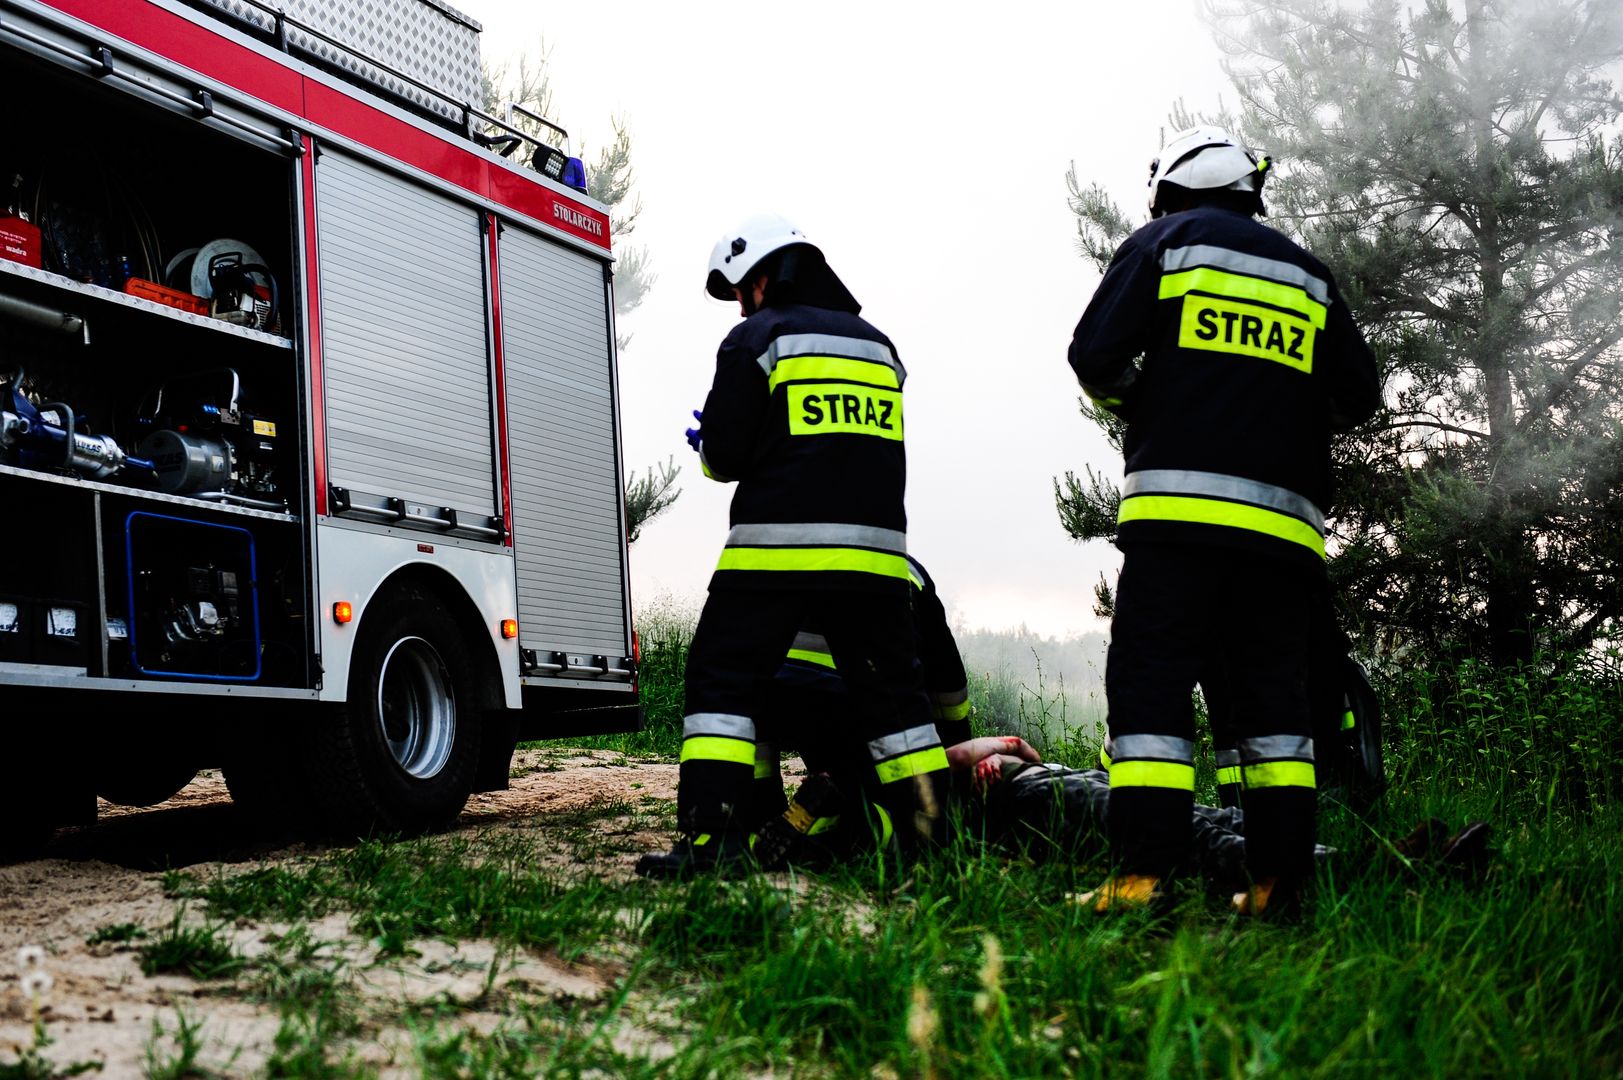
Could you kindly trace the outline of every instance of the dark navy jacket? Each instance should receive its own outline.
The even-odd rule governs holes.
[[[1125,419],[1126,473],[1118,540],[1124,548],[1142,539],[1236,546],[1323,564],[1323,513],[1332,502],[1329,444],[1332,429],[1362,422],[1379,407],[1380,389],[1374,359],[1326,267],[1283,235],[1243,214],[1207,206],[1169,215],[1143,226],[1122,244],[1075,331],[1068,358],[1088,395]]]
[[[769,305],[740,323],[720,345],[714,382],[703,409],[701,463],[709,477],[739,483],[730,510],[731,531],[710,588],[834,588],[902,592],[908,588],[902,394],[905,372],[887,337],[856,314],[798,304]]]

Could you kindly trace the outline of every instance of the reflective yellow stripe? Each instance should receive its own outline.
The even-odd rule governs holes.
[[[1166,495],[1145,495],[1122,499],[1117,523],[1155,520],[1207,524],[1234,527],[1271,536],[1307,547],[1321,557],[1325,556],[1324,540],[1312,526],[1293,517],[1257,507],[1218,500]]]
[[[971,709],[970,702],[966,701],[948,705],[933,705],[933,718],[938,720],[955,721],[966,718],[970,715]]]
[[[706,833],[701,833],[696,836],[693,841],[693,847],[703,846],[709,843],[713,835]]]
[[[680,756],[681,763],[691,760],[730,762],[754,767],[756,758],[754,744],[747,741],[715,736],[697,736],[684,739]]]
[[[900,383],[895,370],[887,364],[841,357],[819,356],[797,356],[778,360],[768,379],[769,392],[775,390],[781,383],[800,380],[834,380],[860,383],[891,389],[900,389]]]
[[[1099,754],[1099,761],[1100,767],[1106,770],[1110,770],[1112,763],[1112,759],[1105,748],[1101,747]]]
[[[1341,725],[1341,730],[1352,730],[1356,728],[1356,718],[1353,711],[1347,710],[1343,715]]]
[[[1123,405],[1123,399],[1119,397],[1096,394],[1091,390],[1084,387],[1084,391],[1091,401],[1105,408],[1115,408]]]
[[[1165,275],[1160,280],[1159,295],[1161,299],[1175,298],[1196,291],[1237,299],[1258,301],[1303,314],[1316,329],[1323,329],[1326,324],[1326,307],[1299,287],[1207,267],[1200,267]]]
[[[1277,761],[1242,766],[1243,783],[1249,788],[1289,787],[1316,788],[1315,768],[1311,762],[1293,761]]]
[[[1155,761],[1116,761],[1109,766],[1110,787],[1151,787],[1193,792],[1195,784],[1195,771],[1192,765]]]
[[[880,783],[889,783],[919,775],[948,769],[948,760],[944,748],[938,745],[875,764]]]
[[[833,670],[835,666],[831,653],[819,652],[809,650],[792,648],[788,651],[786,659],[795,660],[823,667]]]
[[[1241,770],[1239,766],[1217,768],[1216,772],[1217,784],[1224,785],[1240,784],[1241,780]]]
[[[717,570],[784,571],[843,571],[869,573],[906,580],[910,576],[906,556],[865,550],[835,547],[803,548],[768,548],[728,547],[723,550]]]
[[[754,761],[754,779],[764,779],[773,775],[775,762],[758,756]]]

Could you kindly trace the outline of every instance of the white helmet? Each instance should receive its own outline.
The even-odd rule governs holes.
[[[1257,212],[1262,210],[1260,194],[1270,162],[1266,156],[1244,148],[1226,130],[1208,125],[1178,131],[1151,165],[1149,207],[1153,218],[1164,213],[1165,203],[1160,197],[1162,184],[1166,183],[1190,190],[1233,190],[1257,195]]]
[[[753,268],[766,256],[787,247],[799,244],[817,250],[796,226],[780,215],[766,213],[750,216],[736,230],[723,235],[716,243],[709,261],[706,291],[713,297],[723,300],[733,300],[733,289],[741,284]]]

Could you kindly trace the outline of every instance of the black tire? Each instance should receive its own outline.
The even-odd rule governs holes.
[[[117,710],[117,722],[97,727],[92,758],[95,792],[104,800],[122,806],[145,807],[164,802],[190,783],[201,767],[200,734],[175,718],[138,707]]]
[[[306,703],[288,703],[247,711],[241,731],[222,748],[221,772],[234,804],[245,819],[260,829],[306,832],[315,821],[301,757],[313,725],[316,709]]]
[[[46,817],[41,816],[36,809],[24,806],[0,805],[0,865],[31,860],[42,856],[55,832],[55,825]]]
[[[449,823],[459,814],[471,792],[479,760],[481,734],[489,689],[478,682],[480,669],[461,629],[438,595],[409,583],[373,601],[360,626],[351,662],[348,703],[319,719],[306,742],[305,770],[312,794],[325,812],[324,828],[345,836],[367,836],[386,833],[417,833]]]

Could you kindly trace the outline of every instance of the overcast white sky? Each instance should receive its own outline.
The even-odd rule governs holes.
[[[632,549],[634,597],[643,606],[666,594],[698,604],[721,545],[732,488],[705,480],[681,433],[708,390],[716,346],[738,313],[701,293],[706,260],[716,238],[751,211],[771,209],[792,218],[820,247],[908,366],[909,545],[936,577],[947,605],[970,627],[1017,627],[1060,636],[1102,628],[1091,613],[1093,583],[1119,564],[1113,547],[1074,544],[1061,532],[1052,505],[1051,478],[1088,464],[1120,477],[1121,461],[1080,416],[1064,349],[1097,278],[1076,253],[1063,176],[1070,160],[1135,210],[1172,101],[1210,107],[1226,89],[1215,48],[1192,0],[966,5],[830,0],[814,5],[631,2],[540,5],[530,0],[453,0],[483,24],[486,60],[498,62],[547,38],[557,111],[580,145],[602,145],[613,113],[630,121],[638,186],[645,208],[633,241],[648,246],[659,281],[625,328],[635,337],[620,359],[627,465],[638,469],[673,454],[682,468],[682,498]]]

